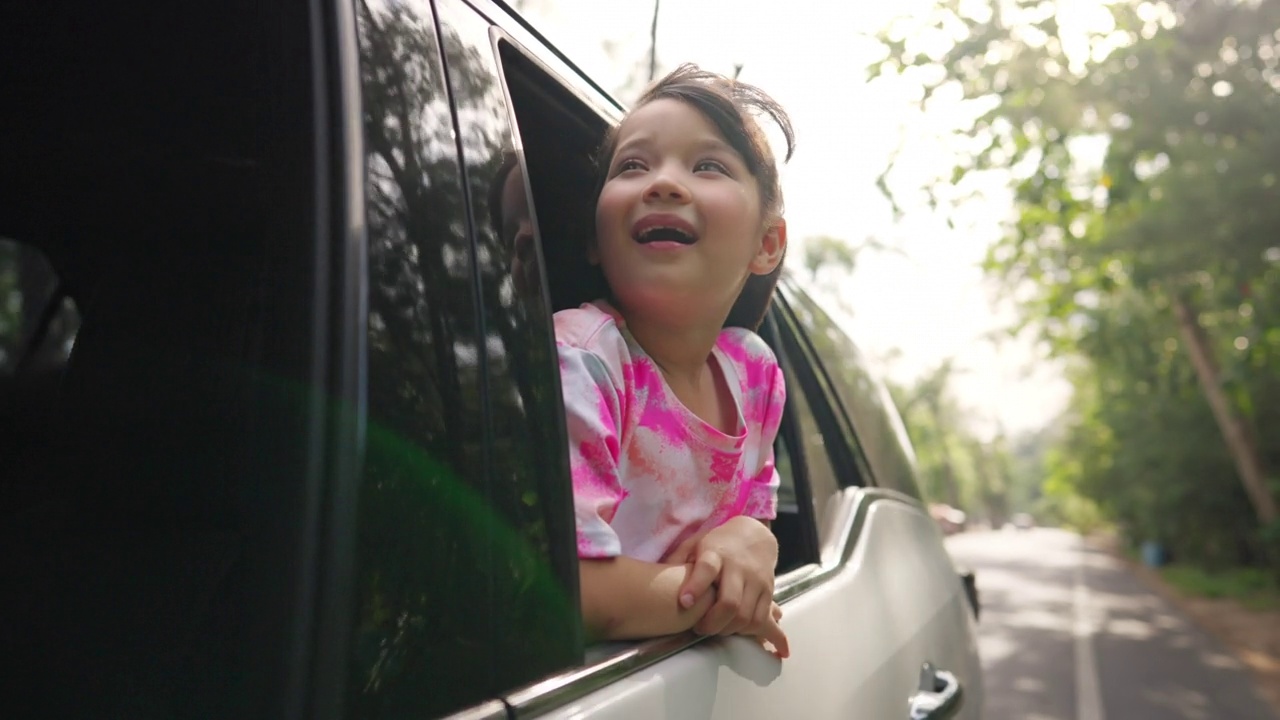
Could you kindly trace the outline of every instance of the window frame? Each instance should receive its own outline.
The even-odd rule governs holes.
[[[368,398],[367,326],[369,283],[365,191],[365,153],[358,35],[354,4],[345,0],[312,5],[313,81],[317,133],[314,164],[317,177],[316,261],[321,279],[316,295],[318,374],[323,374],[333,401],[316,431],[328,435],[317,472],[323,477],[312,519],[315,541],[306,551],[315,558],[313,622],[317,628],[311,648],[312,662],[294,672],[299,677],[305,671],[310,683],[305,699],[310,713],[321,718],[340,718],[348,661],[357,521],[356,505],[362,478]]]
[[[369,318],[372,287],[371,247],[363,201],[370,195],[362,101],[367,91],[361,76],[362,44],[353,3],[337,0],[340,16],[334,23],[342,28],[334,77],[350,95],[341,109],[355,149],[345,148],[355,185],[346,189],[359,199],[358,240],[336,249],[348,253],[338,261],[360,278],[360,286],[348,296],[348,304],[338,322],[351,341],[346,347],[359,362],[359,403],[352,420],[359,438],[352,446],[353,480],[340,500],[346,513],[345,526],[332,531],[341,535],[345,554],[326,559],[326,567],[345,581],[344,605],[331,612],[324,629],[330,645],[319,644],[312,663],[327,672],[323,677],[316,673],[312,695],[315,699],[311,712],[324,708],[329,717],[352,708],[343,706],[349,686],[354,640],[352,619],[357,609],[357,545],[359,521],[356,511],[366,474],[365,461],[369,428]],[[479,452],[467,469],[468,481],[489,508],[500,484],[493,472],[491,455],[494,451],[493,408],[489,386],[489,359],[483,342],[485,325],[480,272],[476,260],[479,205],[471,190],[466,153],[459,131],[459,107],[454,86],[460,76],[447,62],[442,13],[435,0],[418,0],[412,10],[434,43],[433,52],[423,54],[424,61],[440,71],[440,87],[430,90],[446,108],[438,120],[451,136],[444,151],[454,169],[458,200],[456,211],[459,250],[466,254],[466,270],[455,279],[466,288],[467,310],[457,314],[468,318],[469,337],[479,349],[475,363],[474,424],[467,429],[468,439],[476,441]],[[500,696],[510,688],[488,686],[465,704],[445,710],[450,717],[484,720],[509,716]],[[477,571],[491,586],[501,564],[491,533],[482,548],[484,568]],[[492,625],[480,641],[482,659],[489,668],[501,667],[503,643],[495,643]],[[449,577],[436,577],[432,582],[414,585],[415,591],[439,593],[447,589]],[[414,688],[414,697],[433,695],[431,685]],[[441,241],[437,236],[418,237],[418,241],[429,244]],[[448,10],[473,14],[473,9],[465,4]],[[490,678],[470,677],[487,685],[501,685]],[[446,408],[446,413],[463,413],[463,408]],[[489,599],[480,611],[493,608],[493,600]],[[429,313],[441,313],[441,308],[429,308]],[[452,705],[458,693],[449,693]],[[466,36],[453,41],[467,43]]]
[[[491,17],[466,0],[431,0],[440,46],[465,194],[467,233],[471,244],[473,293],[482,337],[488,338],[491,313],[498,313],[486,302],[486,282],[479,257],[485,250],[482,227],[489,214],[480,210],[487,202],[487,194],[479,193],[475,170],[480,166],[475,147],[467,142],[462,116],[468,109],[459,97],[466,83],[475,79],[463,73],[456,59],[475,52],[482,66],[476,71],[496,84],[497,101],[505,106],[498,115],[499,131],[517,150],[517,163],[526,182],[525,192],[536,234],[537,220],[523,160],[522,139],[499,45],[501,32]],[[564,645],[545,649],[544,657],[556,656],[559,662],[571,662],[559,672],[581,666],[584,634],[581,628],[576,553],[572,557],[557,551],[558,542],[573,538],[572,489],[539,485],[538,504],[546,508],[543,517],[548,519],[548,562],[571,607],[564,630]],[[569,469],[558,368],[551,319],[546,303],[546,267],[540,242],[535,242],[535,254],[542,279],[541,312],[546,312],[546,366],[557,402],[547,403],[556,417],[555,454],[562,478],[567,478]],[[497,375],[487,348],[479,353],[482,379],[485,455],[487,481],[493,497],[508,484],[496,474],[496,383]],[[559,652],[571,649],[572,658],[560,657]]]

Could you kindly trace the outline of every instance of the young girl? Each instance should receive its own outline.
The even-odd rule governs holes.
[[[596,209],[596,237],[587,254],[608,280],[609,297],[554,315],[569,433],[584,619],[591,634],[607,639],[648,637],[693,629],[704,634],[748,634],[769,642],[780,657],[788,655],[787,639],[778,624],[782,612],[772,600],[777,543],[767,524],[775,516],[778,481],[772,450],[785,399],[782,374],[770,349],[754,332],[768,308],[787,246],[778,170],[763,133],[749,111],[767,113],[783,129],[789,160],[795,139],[784,110],[759,89],[686,64],[651,87],[608,140],[601,159],[607,163]]]

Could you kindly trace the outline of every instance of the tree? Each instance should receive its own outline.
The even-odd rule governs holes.
[[[912,420],[906,421],[909,431],[914,428],[918,437],[913,437],[913,445],[925,446],[925,457],[934,456],[924,472],[927,484],[935,489],[935,497],[942,497],[952,507],[963,507],[955,460],[955,439],[962,431],[958,425],[954,399],[949,394],[950,381],[955,371],[954,360],[946,359],[935,369],[921,378],[903,394],[899,411]],[[923,410],[924,418],[918,417]]]
[[[1082,360],[1072,375],[1078,397],[1060,453],[1055,453],[1055,482],[1077,484],[1134,532],[1170,538],[1188,557],[1257,559],[1263,543],[1279,540],[1274,481],[1265,476],[1280,458],[1279,328],[1280,146],[1280,33],[1280,3],[1117,2],[1081,23],[1078,5],[1018,0],[998,3],[942,2],[918,26],[896,25],[884,37],[889,56],[872,70],[920,77],[926,110],[936,97],[958,93],[977,118],[950,182],[931,189],[940,208],[982,177],[1003,176],[1013,183],[1016,214],[988,255],[987,268],[1020,303],[1024,325],[1036,326],[1053,353]],[[1256,522],[1240,524],[1242,510]],[[1234,489],[1220,480],[1234,475]]]

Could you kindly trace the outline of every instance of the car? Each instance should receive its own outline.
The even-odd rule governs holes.
[[[964,511],[943,503],[934,503],[927,506],[931,516],[945,535],[950,535],[962,532],[966,529],[968,520],[967,515]]]
[[[683,635],[626,643],[587,643],[580,618],[571,488],[551,314],[602,292],[582,253],[593,215],[593,152],[625,110],[511,8],[492,0],[233,0],[210,7],[149,1],[124,4],[14,3],[0,11],[0,41],[23,68],[0,113],[0,165],[8,169],[0,217],[0,470],[6,543],[2,566],[6,717],[191,718],[779,718],[979,718],[983,701],[973,577],[953,566],[918,488],[910,445],[891,400],[851,341],[790,276],[760,331],[779,357],[790,391],[776,448],[780,487],[776,594],[793,655],[781,663],[746,638]],[[506,195],[526,203],[533,235],[508,232]]]
[[[1035,526],[1035,522],[1034,518],[1030,513],[1020,512],[1015,514],[1011,517],[1010,521],[1014,528],[1021,531],[1033,529]]]

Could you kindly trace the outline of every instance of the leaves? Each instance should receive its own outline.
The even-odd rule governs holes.
[[[913,53],[903,27],[890,28],[883,39],[889,54],[871,73],[926,77],[925,93],[949,82],[962,88],[965,102],[988,107],[973,128],[980,151],[957,154],[952,186],[974,171],[1001,171],[1013,188],[1016,213],[983,265],[1021,312],[1019,327],[1035,328],[1052,352],[1072,362],[1076,397],[1046,463],[1046,488],[1062,508],[1088,497],[1136,539],[1156,538],[1172,544],[1174,554],[1209,564],[1262,560],[1265,542],[1214,418],[1180,340],[1171,309],[1172,298],[1183,297],[1196,306],[1233,410],[1256,440],[1265,466],[1280,465],[1280,249],[1280,122],[1280,3],[1114,2],[1084,24],[1067,3],[1014,2],[941,2],[913,31],[947,34],[953,41],[930,54]],[[929,188],[941,213],[956,212],[948,186]]]

